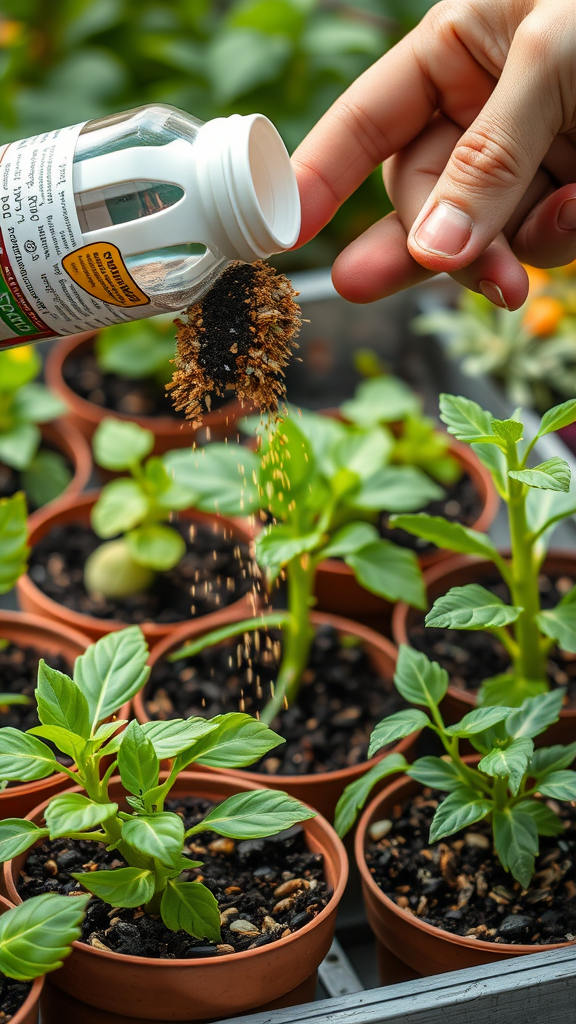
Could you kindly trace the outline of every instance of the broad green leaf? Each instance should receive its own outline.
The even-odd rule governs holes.
[[[545,693],[525,700],[520,708],[512,713],[508,718],[506,724],[506,730],[511,737],[528,736],[533,738],[541,734],[551,725],[558,720],[566,691],[560,687]]]
[[[523,887],[527,888],[534,872],[535,858],[538,851],[538,836],[536,823],[533,817],[516,807],[493,812],[493,832],[496,851],[502,864]]]
[[[548,689],[546,682],[541,680],[528,680],[513,673],[503,673],[483,681],[477,695],[477,701],[480,706],[492,706],[521,707],[525,700],[534,696],[547,693]]]
[[[493,421],[493,416],[473,401],[464,397],[445,394],[440,394],[439,399],[441,420],[445,423],[448,431],[459,440],[468,442],[488,440],[493,433],[492,425]]]
[[[529,776],[537,778],[542,777],[545,773],[549,773],[568,768],[576,758],[576,741],[568,745],[555,745],[535,750],[530,762],[529,769]]]
[[[293,529],[283,525],[272,525],[264,532],[259,535],[256,542],[256,557],[259,564],[266,567],[277,567],[282,566],[305,553],[313,550],[321,544],[323,534],[317,529],[309,533],[294,535]]]
[[[568,770],[559,770],[548,773],[538,787],[539,793],[543,796],[549,797],[557,800],[576,801],[576,771]]]
[[[192,834],[204,831],[214,831],[220,835],[238,839],[248,839],[270,836],[289,828],[298,823],[315,816],[315,812],[294,798],[281,791],[256,790],[233,795],[214,807],[202,821],[186,834]]]
[[[28,730],[28,735],[33,735],[56,745],[58,749],[69,756],[78,764],[86,750],[87,741],[82,737],[60,726],[41,725]]]
[[[59,767],[58,763],[50,748],[30,734],[21,732],[17,729],[10,727],[0,728],[0,780],[27,782],[45,778],[57,771]]]
[[[213,38],[208,48],[208,59],[207,66],[215,101],[221,106],[233,103],[250,91],[257,87],[276,80],[289,59],[292,51],[291,41],[283,35],[269,35],[255,29],[241,28],[232,28],[218,32]]]
[[[336,532],[327,546],[323,551],[323,557],[328,558],[342,557],[356,552],[370,544],[379,540],[378,530],[373,525],[363,522],[350,522]]]
[[[557,640],[561,648],[570,652],[576,652],[576,604],[571,603],[566,605],[560,604],[553,609],[541,612],[536,616],[536,620],[543,633],[552,639]]]
[[[492,419],[492,430],[495,435],[503,440],[510,445],[514,445],[522,439],[524,429],[523,424],[513,419],[502,420]]]
[[[527,770],[534,748],[533,740],[525,735],[514,740],[508,747],[492,749],[479,763],[478,769],[491,777],[509,778],[509,787],[513,795],[517,794],[522,779]]]
[[[136,796],[143,796],[158,784],[159,761],[152,743],[146,736],[138,722],[134,720],[129,723],[122,736],[122,741],[118,751],[118,766],[123,785],[128,791]]]
[[[460,722],[447,727],[445,731],[448,735],[464,738],[480,733],[507,719],[510,715],[512,709],[505,707],[487,707],[485,708],[477,708],[463,716]]]
[[[21,422],[15,424],[5,431],[0,432],[0,461],[14,469],[22,471],[26,469],[31,463],[38,450],[41,440],[41,433],[39,427],[32,423]]]
[[[154,893],[155,881],[153,872],[139,867],[126,867],[112,870],[103,870],[81,873],[71,873],[73,877],[90,892],[98,896],[105,902],[114,907],[121,907],[128,908],[141,906],[149,901]]]
[[[571,399],[561,404],[556,406],[549,410],[543,415],[538,432],[538,437],[540,437],[569,425],[576,420],[576,399]]]
[[[375,471],[387,463],[393,447],[393,439],[388,431],[375,426],[368,431],[357,431],[349,430],[344,438],[336,447],[334,451],[334,457],[338,466],[357,474],[361,481],[366,481],[372,477]]]
[[[82,922],[89,896],[71,898],[53,893],[46,893],[25,901],[0,917],[0,972],[6,976],[22,981],[29,981],[60,968],[64,959],[70,954],[72,942],[80,938]]]
[[[315,463],[321,473],[328,478],[332,478],[338,471],[338,466],[334,456],[340,442],[347,436],[348,427],[332,417],[315,413],[309,410],[290,407],[290,417],[298,423],[299,429],[306,437],[313,451]]]
[[[390,517],[390,525],[404,530],[435,544],[440,548],[445,548],[455,552],[476,555],[493,560],[497,553],[494,544],[488,536],[456,523],[449,522],[441,517],[421,513],[413,515],[395,515]]]
[[[89,710],[87,700],[75,682],[67,675],[48,666],[42,658],[38,666],[38,681],[35,693],[38,707],[38,716],[42,724],[61,727],[87,739],[90,734]]]
[[[568,463],[560,457],[554,457],[529,470],[509,471],[509,476],[533,488],[543,489],[547,490],[568,492],[570,488],[571,472]]]
[[[362,776],[346,787],[338,802],[335,813],[334,827],[341,838],[348,832],[355,822],[358,812],[362,809],[374,785],[382,779],[396,772],[402,772],[408,770],[408,764],[402,754],[390,754],[379,761]]]
[[[170,369],[169,361],[174,357],[175,344],[172,318],[156,317],[150,320],[141,320],[119,324],[98,332],[95,341],[95,347],[98,365],[101,370],[124,377],[142,379]]]
[[[107,635],[93,644],[75,661],[74,680],[86,697],[93,728],[104,719],[113,714],[142,687],[149,677],[150,670],[146,663],[148,656],[148,648],[140,627],[134,625]]]
[[[476,791],[466,786],[461,786],[449,793],[439,806],[431,823],[429,841],[433,843],[485,818],[490,812],[493,806],[492,801],[481,795]]]
[[[159,760],[173,757],[192,746],[198,740],[218,728],[214,722],[199,718],[190,718],[186,720],[180,719],[168,721],[149,721],[141,725],[142,732],[152,744]]]
[[[118,805],[112,802],[106,803],[96,803],[80,793],[67,793],[55,796],[46,808],[44,815],[51,840],[77,832],[81,832],[89,830],[102,823],[117,813]]]
[[[452,791],[462,786],[463,780],[452,761],[429,755],[417,759],[406,771],[407,775],[426,786],[436,789]]]
[[[218,726],[215,730],[197,740],[192,748],[181,755],[181,760],[190,763],[187,757],[195,762],[216,768],[238,768],[252,764],[285,740],[267,726],[250,715],[238,712],[215,716],[209,723]]]
[[[0,594],[6,593],[12,589],[18,579],[26,570],[29,548],[27,542],[28,537],[27,528],[27,512],[25,496],[21,491],[9,498],[0,499]]]
[[[149,510],[149,500],[138,481],[127,478],[113,480],[102,488],[100,495],[91,512],[91,525],[97,535],[105,540],[132,529],[142,522]]]
[[[479,584],[469,584],[464,586],[451,588],[447,593],[435,601],[430,612],[426,616],[425,623],[429,627],[480,630],[505,626],[517,620],[523,609],[516,606],[508,606],[498,597]]]
[[[112,417],[105,417],[100,423],[94,434],[92,443],[95,461],[99,465],[108,470],[117,471],[127,470],[141,462],[152,451],[154,444],[154,434],[149,430],[143,428],[134,422],[118,420]]]
[[[260,497],[256,483],[260,464],[257,454],[244,447],[220,443],[212,443],[205,448],[192,451],[184,449],[167,453],[162,457],[164,465],[176,483],[195,495],[194,501],[189,503],[203,510],[228,515],[248,515],[260,506]]]
[[[380,539],[371,543],[360,549],[345,556],[346,563],[352,568],[359,583],[369,591],[392,602],[403,600],[412,606],[422,609],[426,607],[426,602],[422,574],[415,553],[405,548],[400,547],[387,540]]]
[[[92,750],[97,750],[103,744],[113,736],[116,731],[121,729],[122,726],[128,724],[128,720],[118,719],[114,719],[112,722],[102,723],[96,731],[91,741],[92,746]],[[119,735],[119,742],[121,742],[121,735]]]
[[[161,812],[157,814],[134,816],[122,824],[122,839],[141,853],[154,858],[167,867],[172,867],[181,855],[184,843],[184,823],[178,814],[170,812]]]
[[[278,422],[268,450],[262,455],[259,472],[259,481],[262,492],[262,506],[268,509],[275,516],[281,519],[285,517],[288,504],[295,500],[297,495],[308,490],[315,473],[315,460],[312,445],[294,419],[286,418]]]
[[[350,501],[353,508],[365,511],[409,512],[423,508],[431,502],[441,499],[446,492],[419,468],[408,466],[384,466],[365,479],[358,490],[354,491]]]
[[[126,537],[126,542],[131,556],[137,563],[158,571],[168,571],[176,566],[186,552],[186,543],[182,535],[177,531],[169,526],[162,524],[154,524],[147,526],[141,526],[128,533]]]
[[[216,942],[220,942],[220,913],[216,899],[210,890],[199,882],[181,882],[171,879],[168,883],[161,902],[161,914],[164,924],[172,931],[184,930],[198,939],[204,938]]]
[[[389,423],[403,420],[410,415],[418,415],[420,411],[420,399],[404,381],[391,375],[385,375],[363,381],[357,388],[353,398],[342,403],[340,408],[343,415],[349,420],[365,428],[369,428],[379,423]]]
[[[538,835],[553,836],[562,834],[564,830],[561,819],[543,801],[535,799],[528,799],[520,802],[516,805],[516,811],[528,814],[535,822]]]
[[[13,411],[17,419],[24,422],[39,423],[44,423],[63,415],[67,412],[67,405],[44,384],[32,381],[20,387],[14,396]]]
[[[0,864],[16,857],[28,849],[38,840],[48,836],[48,829],[39,827],[34,823],[25,819],[10,818],[0,821]]]
[[[399,649],[399,654],[394,679],[395,685],[401,695],[408,702],[413,704],[424,705],[430,708],[437,706],[446,694],[449,682],[448,674],[437,662],[432,662],[422,653],[406,645],[402,644]]]
[[[383,747],[428,726],[430,722],[428,715],[416,708],[408,708],[392,715],[378,723],[372,733],[367,757],[373,757]]]
[[[27,468],[22,471],[22,485],[29,500],[33,505],[40,507],[60,496],[72,480],[73,475],[65,459],[60,453],[46,449],[40,449],[36,454]]]

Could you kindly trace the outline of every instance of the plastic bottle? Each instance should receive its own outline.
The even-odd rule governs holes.
[[[180,309],[200,299],[232,260],[251,262],[291,247],[299,236],[300,208],[297,186],[285,146],[270,120],[259,114],[214,119],[206,123],[169,105],[153,104],[12,143],[0,149],[0,349],[57,335],[67,335]]]

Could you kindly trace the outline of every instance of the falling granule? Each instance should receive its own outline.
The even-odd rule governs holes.
[[[184,312],[185,319],[176,319],[177,334],[176,369],[167,388],[177,409],[196,424],[201,422],[203,414],[211,409],[213,395],[223,397],[227,390],[234,390],[240,400],[274,414],[285,395],[284,370],[296,345],[295,340],[301,325],[301,311],[295,300],[296,293],[287,278],[262,261],[251,264],[236,262],[231,264],[201,301]]]

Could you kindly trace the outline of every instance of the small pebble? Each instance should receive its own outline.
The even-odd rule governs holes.
[[[295,901],[295,897],[291,896],[280,901],[274,906],[272,913],[285,913],[291,908]]]
[[[382,820],[374,822],[369,826],[369,834],[371,839],[376,842],[385,837],[389,833],[393,826],[393,822],[388,819],[382,819]]]
[[[490,848],[490,841],[489,837],[483,834],[474,832],[467,832],[464,837],[465,842],[467,847],[472,848],[487,850]]]
[[[498,935],[508,940],[525,940],[530,938],[536,927],[535,921],[531,918],[527,916],[518,914],[516,915],[512,914],[505,917],[498,928]]]
[[[217,945],[216,948],[219,955],[226,955],[233,954],[235,951],[232,945],[222,943]]]
[[[274,891],[274,897],[285,897],[300,890],[309,889],[309,884],[307,880],[299,878],[296,878],[285,882],[278,886]]]
[[[237,934],[246,935],[255,935],[259,933],[259,929],[253,924],[251,922],[244,919],[238,919],[231,922],[229,926],[230,930]]]
[[[235,842],[233,839],[225,837],[219,837],[219,838],[209,843],[209,850],[215,854],[223,854],[228,856],[233,854],[235,850]]]

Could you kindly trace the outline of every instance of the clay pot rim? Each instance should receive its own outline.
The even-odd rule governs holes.
[[[38,424],[43,440],[52,444],[72,463],[73,471],[73,476],[66,488],[47,505],[54,507],[56,503],[67,497],[79,495],[87,485],[90,479],[93,467],[92,456],[89,444],[75,425],[65,419],[64,415],[44,423]]]
[[[128,963],[140,964],[160,970],[166,965],[180,967],[191,967],[197,962],[205,968],[232,961],[237,962],[239,956],[251,959],[260,954],[281,943],[285,946],[294,942],[301,936],[310,933],[315,926],[330,916],[342,898],[348,879],[349,866],[345,847],[333,828],[323,816],[316,812],[316,816],[301,823],[306,834],[308,822],[317,824],[323,839],[332,846],[338,860],[337,883],[327,904],[318,915],[302,928],[265,946],[232,954],[227,954],[213,958],[187,959],[170,959],[142,957],[98,949],[78,940],[73,941],[73,947],[103,959],[110,959]],[[185,771],[179,774],[178,779],[200,788],[218,780],[225,783],[236,789],[247,791],[268,788],[265,786],[243,781],[236,778],[231,779],[202,772]],[[16,895],[19,903],[23,902],[17,893],[11,868],[13,861],[9,860],[4,864],[4,876],[9,896]],[[51,800],[46,800],[30,811],[26,819],[32,820],[41,813]],[[64,792],[85,792],[81,786],[72,787]],[[121,782],[120,775],[111,777],[110,784]],[[165,771],[160,773],[160,779],[166,779],[169,773]]]
[[[35,603],[42,604],[53,622],[70,622],[79,633],[84,629],[95,629],[103,633],[109,633],[123,629],[132,624],[114,619],[102,619],[67,607],[45,594],[33,580],[28,571],[20,577],[17,583],[17,590],[27,595],[34,595]],[[49,533],[51,528],[57,526],[62,515],[76,509],[80,514],[92,508],[100,494],[102,488],[93,488],[80,494],[62,497],[57,501],[34,512],[28,519],[29,544],[32,548],[39,538],[35,535],[45,526],[42,537]],[[228,529],[244,543],[253,544],[253,538],[240,522],[219,514],[203,512],[191,507],[178,513],[184,520],[219,521],[224,529]],[[167,634],[172,635],[173,629],[194,620],[183,620],[179,623],[158,623],[153,620],[145,620],[139,624],[147,638],[163,637]],[[201,619],[217,616],[222,612],[241,605],[245,607],[250,596],[250,591],[226,607],[197,618]]]
[[[576,940],[567,940],[562,943],[537,945],[531,944],[493,943],[467,936],[459,936],[422,921],[399,906],[379,888],[369,870],[364,853],[368,828],[375,815],[379,812],[381,804],[396,792],[415,785],[421,789],[426,788],[403,773],[372,799],[364,811],[358,822],[354,845],[355,858],[361,875],[363,885],[366,885],[375,898],[406,923],[434,938],[456,945],[489,953],[502,950],[507,954],[520,955],[542,952],[550,952],[576,944]],[[470,755],[462,759],[468,763],[479,760],[480,756]],[[398,792],[398,802],[403,799],[402,795]]]
[[[95,426],[108,416],[125,421],[136,422],[144,428],[151,430],[157,437],[174,435],[177,426],[193,428],[191,422],[175,416],[163,415],[159,416],[141,415],[136,416],[107,409],[89,401],[74,391],[65,380],[63,373],[64,363],[71,354],[95,338],[99,331],[95,330],[61,338],[46,357],[45,373],[48,384],[54,390],[65,400],[71,412],[75,412]],[[242,406],[235,397],[212,413],[207,413],[203,418],[203,426],[212,427],[224,416],[224,420]]]
[[[360,768],[369,770],[385,756],[393,751],[401,754],[414,742],[414,733],[370,759],[348,767],[320,773],[306,773],[301,775],[273,774],[268,777],[277,783],[289,786],[296,782],[300,785],[321,785],[339,778],[345,783],[356,776]],[[383,653],[395,663],[397,658],[397,649],[390,640],[369,627],[338,615],[316,611],[312,611],[310,620],[314,623],[331,625],[340,632],[357,636],[365,642],[380,646]],[[184,640],[192,639],[190,627],[185,626],[156,645],[151,652],[148,663],[152,669],[172,647],[182,644]],[[221,768],[213,770],[228,777],[253,780],[266,788],[265,782],[258,781],[267,778],[258,772],[242,769],[232,769]],[[147,684],[133,698],[134,714],[139,722],[150,720],[144,709],[143,694]],[[241,621],[243,617],[239,614],[230,615],[229,621]],[[197,630],[194,635],[199,636],[203,631]]]
[[[31,989],[26,998],[14,1015],[10,1019],[12,1024],[21,1024],[27,1015],[39,1001],[46,975],[41,975],[33,980]],[[0,907],[8,911],[14,908],[14,904],[0,894]],[[2,911],[0,908],[0,915],[1,917]]]
[[[494,566],[491,561],[482,557],[463,554],[456,554],[430,567],[423,574],[425,588],[438,582],[445,575],[465,569],[480,566]],[[406,602],[398,602],[394,608],[392,616],[392,633],[397,644],[409,644],[407,625],[410,614],[414,611]],[[477,706],[476,693],[454,686],[450,681],[447,693],[473,709]],[[546,564],[553,559],[559,559],[566,563],[576,562],[576,552],[563,548],[549,550],[541,568],[546,568]],[[560,718],[576,720],[576,707],[560,709]],[[499,549],[500,554],[509,557],[509,550]]]

